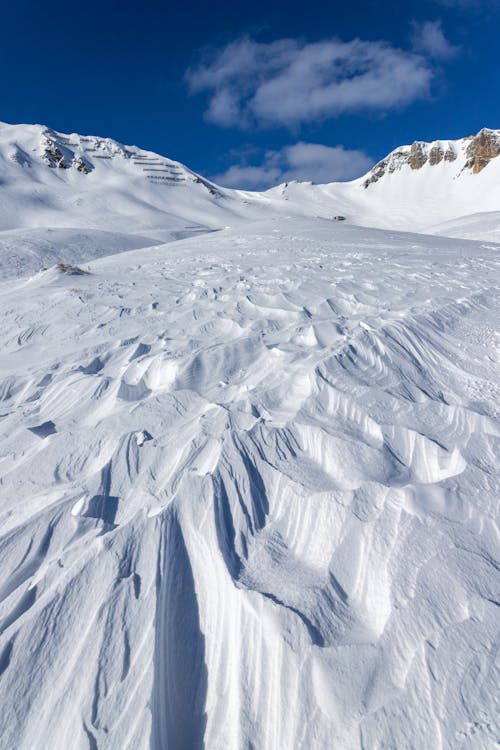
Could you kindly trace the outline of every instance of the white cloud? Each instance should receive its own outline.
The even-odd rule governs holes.
[[[283,39],[268,43],[259,43],[249,38],[243,38],[218,51],[197,68],[187,72],[186,78],[192,93],[208,92],[209,102],[206,115],[209,120],[221,126],[280,125],[295,127],[303,123],[361,111],[386,111],[404,106],[417,99],[428,95],[433,74],[432,66],[422,55],[402,50],[380,41],[365,41],[357,39],[347,42],[334,39],[312,43],[305,43],[292,39]]]
[[[280,180],[281,172],[279,168],[264,162],[261,166],[241,165],[232,165],[224,172],[213,177],[214,182],[225,187],[252,190],[266,189],[274,185],[279,184],[285,180]]]
[[[413,29],[412,40],[415,50],[436,59],[448,59],[453,57],[458,53],[458,48],[451,44],[446,38],[443,32],[441,21],[429,21],[422,23],[413,22]]]
[[[363,151],[346,149],[342,146],[331,147],[319,144],[300,142],[277,150],[267,151],[260,165],[251,165],[243,164],[233,165],[223,173],[213,177],[214,181],[223,186],[246,189],[263,189],[292,180],[300,180],[324,183],[351,179],[365,173],[374,163]]]

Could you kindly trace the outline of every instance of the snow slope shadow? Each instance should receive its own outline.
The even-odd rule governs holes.
[[[207,693],[208,675],[205,659],[205,639],[200,629],[199,613],[192,569],[179,521],[175,512],[168,512],[161,520],[162,525],[157,574],[157,607],[155,625],[154,679],[152,701],[152,727],[151,750],[195,750],[202,747],[206,724],[205,702]]]

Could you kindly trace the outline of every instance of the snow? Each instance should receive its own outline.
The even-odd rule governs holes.
[[[364,188],[365,176],[349,183],[333,183],[329,185],[313,185],[305,183],[294,183],[267,191],[276,199],[285,197],[289,211],[300,215],[330,218],[337,213],[346,216],[349,221],[358,225],[389,229],[434,233],[433,228],[437,225],[437,233],[441,233],[441,225],[448,221],[460,229],[460,221],[471,215],[482,213],[473,230],[462,236],[458,230],[456,235],[474,239],[490,239],[489,217],[492,211],[497,217],[495,225],[498,229],[498,212],[500,205],[500,159],[494,159],[478,175],[464,169],[466,149],[462,149],[460,157],[454,162],[444,162],[434,167],[427,164],[415,171],[407,165]]]
[[[448,221],[429,228],[427,231],[432,234],[436,234],[453,237],[472,239],[480,239],[495,243],[500,244],[500,211],[492,211],[490,212],[478,213],[464,216],[457,219]]]
[[[215,193],[191,179],[177,187],[152,186],[118,151],[117,177],[107,159],[86,175],[34,163],[46,206],[60,188],[69,210],[36,208],[26,180],[9,170],[2,196],[2,248],[19,257],[19,274],[2,262],[6,276],[0,284],[0,536],[2,567],[0,591],[0,748],[22,750],[249,748],[416,748],[494,748],[498,737],[494,654],[498,637],[497,592],[500,402],[498,327],[500,246],[487,242],[355,225],[352,212],[342,224],[319,217],[337,193],[327,216],[342,212],[356,187],[289,185],[264,194]],[[455,219],[455,206],[402,208],[394,224],[412,220],[421,229]],[[90,187],[85,202],[75,207],[71,181],[95,179],[110,211],[109,226]],[[84,266],[77,276],[56,266],[32,273],[45,258]],[[392,187],[371,184],[379,209]],[[490,214],[464,223],[489,231]],[[19,226],[8,226],[9,204],[18,208]],[[404,200],[417,200],[420,184]],[[472,195],[468,215],[479,210]]]
[[[2,275],[23,275],[40,269],[59,252],[61,262],[81,262],[113,252],[175,240],[227,226],[279,217],[331,218],[341,214],[353,225],[443,234],[449,224],[451,235],[493,241],[498,239],[498,213],[500,205],[500,159],[494,159],[477,175],[466,169],[468,139],[447,143],[458,154],[455,161],[413,170],[406,164],[365,188],[366,175],[352,182],[321,185],[294,182],[260,193],[224,189],[209,182],[178,162],[141,149],[98,137],[62,134],[39,125],[9,125],[0,123],[0,259]],[[27,230],[24,254],[19,248],[17,266],[8,269],[12,231]],[[51,253],[44,230],[71,230],[74,242],[66,255],[63,234],[53,240]],[[84,175],[75,166],[81,160],[90,171]],[[74,230],[85,230],[85,239],[80,241]],[[108,237],[93,235],[95,231],[108,232]]]
[[[18,277],[30,275],[44,268],[60,262],[76,264],[92,259],[132,249],[162,244],[159,239],[92,229],[54,228],[45,227],[36,229],[23,229],[0,231],[0,278]]]

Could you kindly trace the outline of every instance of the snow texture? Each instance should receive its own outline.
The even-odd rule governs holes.
[[[359,213],[371,190],[380,225],[390,221],[391,204],[379,195],[384,179],[368,187],[292,185],[262,194],[236,193],[190,179],[176,187],[155,186],[106,141],[118,167],[88,162],[88,174],[72,167],[78,148],[65,156],[68,167],[49,166],[23,146],[31,167],[13,161],[2,189],[2,247],[20,258],[17,274],[2,259],[0,351],[0,749],[122,750],[260,749],[471,750],[497,748],[498,526],[500,421],[499,284],[500,247],[491,242],[399,231],[411,214],[418,230],[453,221],[453,232],[490,232],[497,215],[456,221],[464,202],[422,205],[424,172],[388,174],[387,183],[401,179],[409,186],[389,229],[354,225],[354,198],[335,198],[360,189]],[[34,190],[11,170],[33,170],[43,206],[37,209]],[[76,206],[74,181],[97,180],[94,188]],[[17,127],[17,141],[41,138],[37,126]],[[470,189],[467,217],[487,211]],[[492,182],[493,161],[482,173],[460,179]],[[20,224],[6,226],[16,206]],[[47,268],[34,273],[34,256]],[[63,264],[83,264],[81,274]],[[108,203],[100,214],[100,190]],[[329,220],[345,212],[346,222]]]

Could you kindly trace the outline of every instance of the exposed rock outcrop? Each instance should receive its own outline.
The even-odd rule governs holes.
[[[371,184],[376,182],[383,177],[387,173],[391,174],[398,169],[405,163],[406,153],[404,150],[398,150],[393,152],[386,158],[375,165],[371,171],[370,176],[365,180],[364,187],[366,188]]]
[[[416,141],[409,147],[404,147],[393,152],[373,168],[370,174],[363,184],[365,188],[381,179],[384,175],[393,173],[399,170],[405,166],[409,166],[413,170],[419,170],[428,162],[432,167],[444,161],[450,162],[456,160],[457,156],[454,145],[450,143],[443,144],[439,142],[431,144]]]
[[[222,197],[221,191],[217,190],[215,185],[202,178],[198,175],[195,175],[191,180],[196,183],[201,185],[208,190],[209,193],[215,197]]]
[[[78,171],[83,174],[89,174],[92,170],[89,164],[81,157],[75,154],[72,163],[72,167]]]
[[[45,136],[42,146],[43,150],[41,158],[44,163],[51,168],[59,168],[66,169],[69,167],[64,158],[63,154],[54,141],[46,137]]]
[[[495,131],[488,129],[482,129],[476,136],[472,136],[466,151],[467,160],[464,169],[470,169],[475,174],[481,172],[489,163],[492,159],[497,157],[500,153],[500,131]]]
[[[440,141],[429,143],[416,141],[410,146],[397,149],[376,165],[363,183],[365,188],[378,181],[387,174],[391,174],[407,166],[414,170],[418,170],[427,164],[432,167],[445,162],[455,162],[460,154],[465,160],[465,164],[462,160],[463,170],[469,170],[476,174],[486,167],[491,160],[500,154],[500,131],[496,130],[483,129],[476,135],[456,142]]]
[[[435,166],[444,160],[444,161],[449,162],[454,162],[457,158],[457,154],[450,145],[445,149],[440,145],[435,145],[430,148],[429,152],[428,161],[431,166]]]
[[[408,163],[411,168],[415,170],[420,168],[427,162],[428,158],[428,154],[426,148],[427,144],[420,142],[414,142],[410,148],[410,152],[407,158]]]

